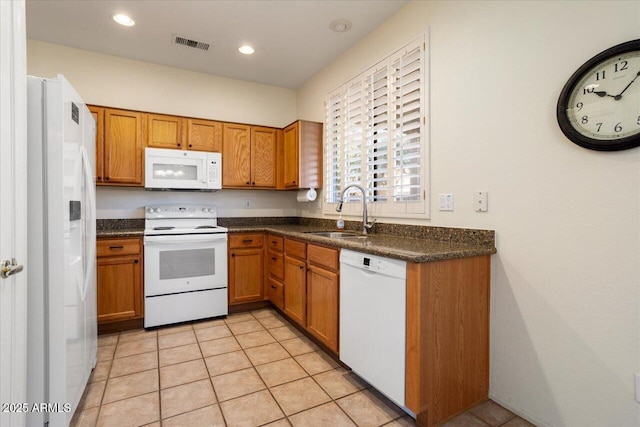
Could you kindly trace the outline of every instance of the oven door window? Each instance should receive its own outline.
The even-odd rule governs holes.
[[[162,250],[159,254],[159,276],[160,280],[164,280],[215,275],[215,248],[205,248],[203,249],[171,250]]]

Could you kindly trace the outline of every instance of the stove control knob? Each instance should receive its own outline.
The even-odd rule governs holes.
[[[154,211],[154,209],[153,208],[149,208],[146,210],[150,213],[153,213]]]

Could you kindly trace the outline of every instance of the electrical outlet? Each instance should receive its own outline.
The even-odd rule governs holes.
[[[474,193],[474,208],[476,212],[487,212],[488,208],[488,193],[485,191],[478,191]]]
[[[250,209],[252,204],[250,199],[245,199],[244,206],[246,209]]]

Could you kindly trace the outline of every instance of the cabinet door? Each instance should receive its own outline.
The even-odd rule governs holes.
[[[310,265],[307,277],[307,328],[309,332],[337,353],[338,351],[338,327],[339,323],[338,314],[339,282],[337,273]]]
[[[291,318],[302,326],[306,326],[306,263],[296,259],[285,256],[284,266],[285,270],[284,275],[285,279],[284,286],[284,312]]]
[[[100,183],[103,182],[104,174],[104,164],[103,166],[104,158],[104,107],[87,106],[96,122],[96,152],[95,175],[95,180]]]
[[[183,119],[179,117],[162,115],[147,114],[147,127],[148,131],[147,144],[148,147],[173,149],[179,149],[183,148]]]
[[[299,156],[298,147],[298,124],[296,122],[284,129],[283,156],[283,184],[285,188],[298,188],[298,160]]]
[[[251,186],[251,168],[250,160],[251,156],[250,135],[250,127],[248,126],[226,123],[224,125],[223,149],[222,153],[223,163],[223,186],[230,187],[244,187]]]
[[[258,127],[251,127],[251,186],[274,188],[276,187],[276,165],[277,143],[277,133],[275,129]]]
[[[137,112],[121,110],[105,109],[104,152],[104,184],[143,185],[143,161],[144,155],[143,132],[144,126],[143,119],[145,114]]]
[[[192,150],[214,152],[221,152],[222,148],[223,131],[223,127],[222,123],[213,121],[193,119],[187,119],[187,149]]]
[[[262,249],[239,249],[230,251],[229,262],[229,304],[258,301],[263,299],[264,256]]]
[[[139,256],[128,256],[126,257],[101,257],[97,259],[97,307],[99,323],[143,317],[142,293],[142,270]]]

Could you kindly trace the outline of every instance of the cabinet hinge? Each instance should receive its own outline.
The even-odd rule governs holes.
[[[423,190],[423,200],[426,200],[426,190]]]
[[[426,51],[426,42],[423,42],[423,51]]]

